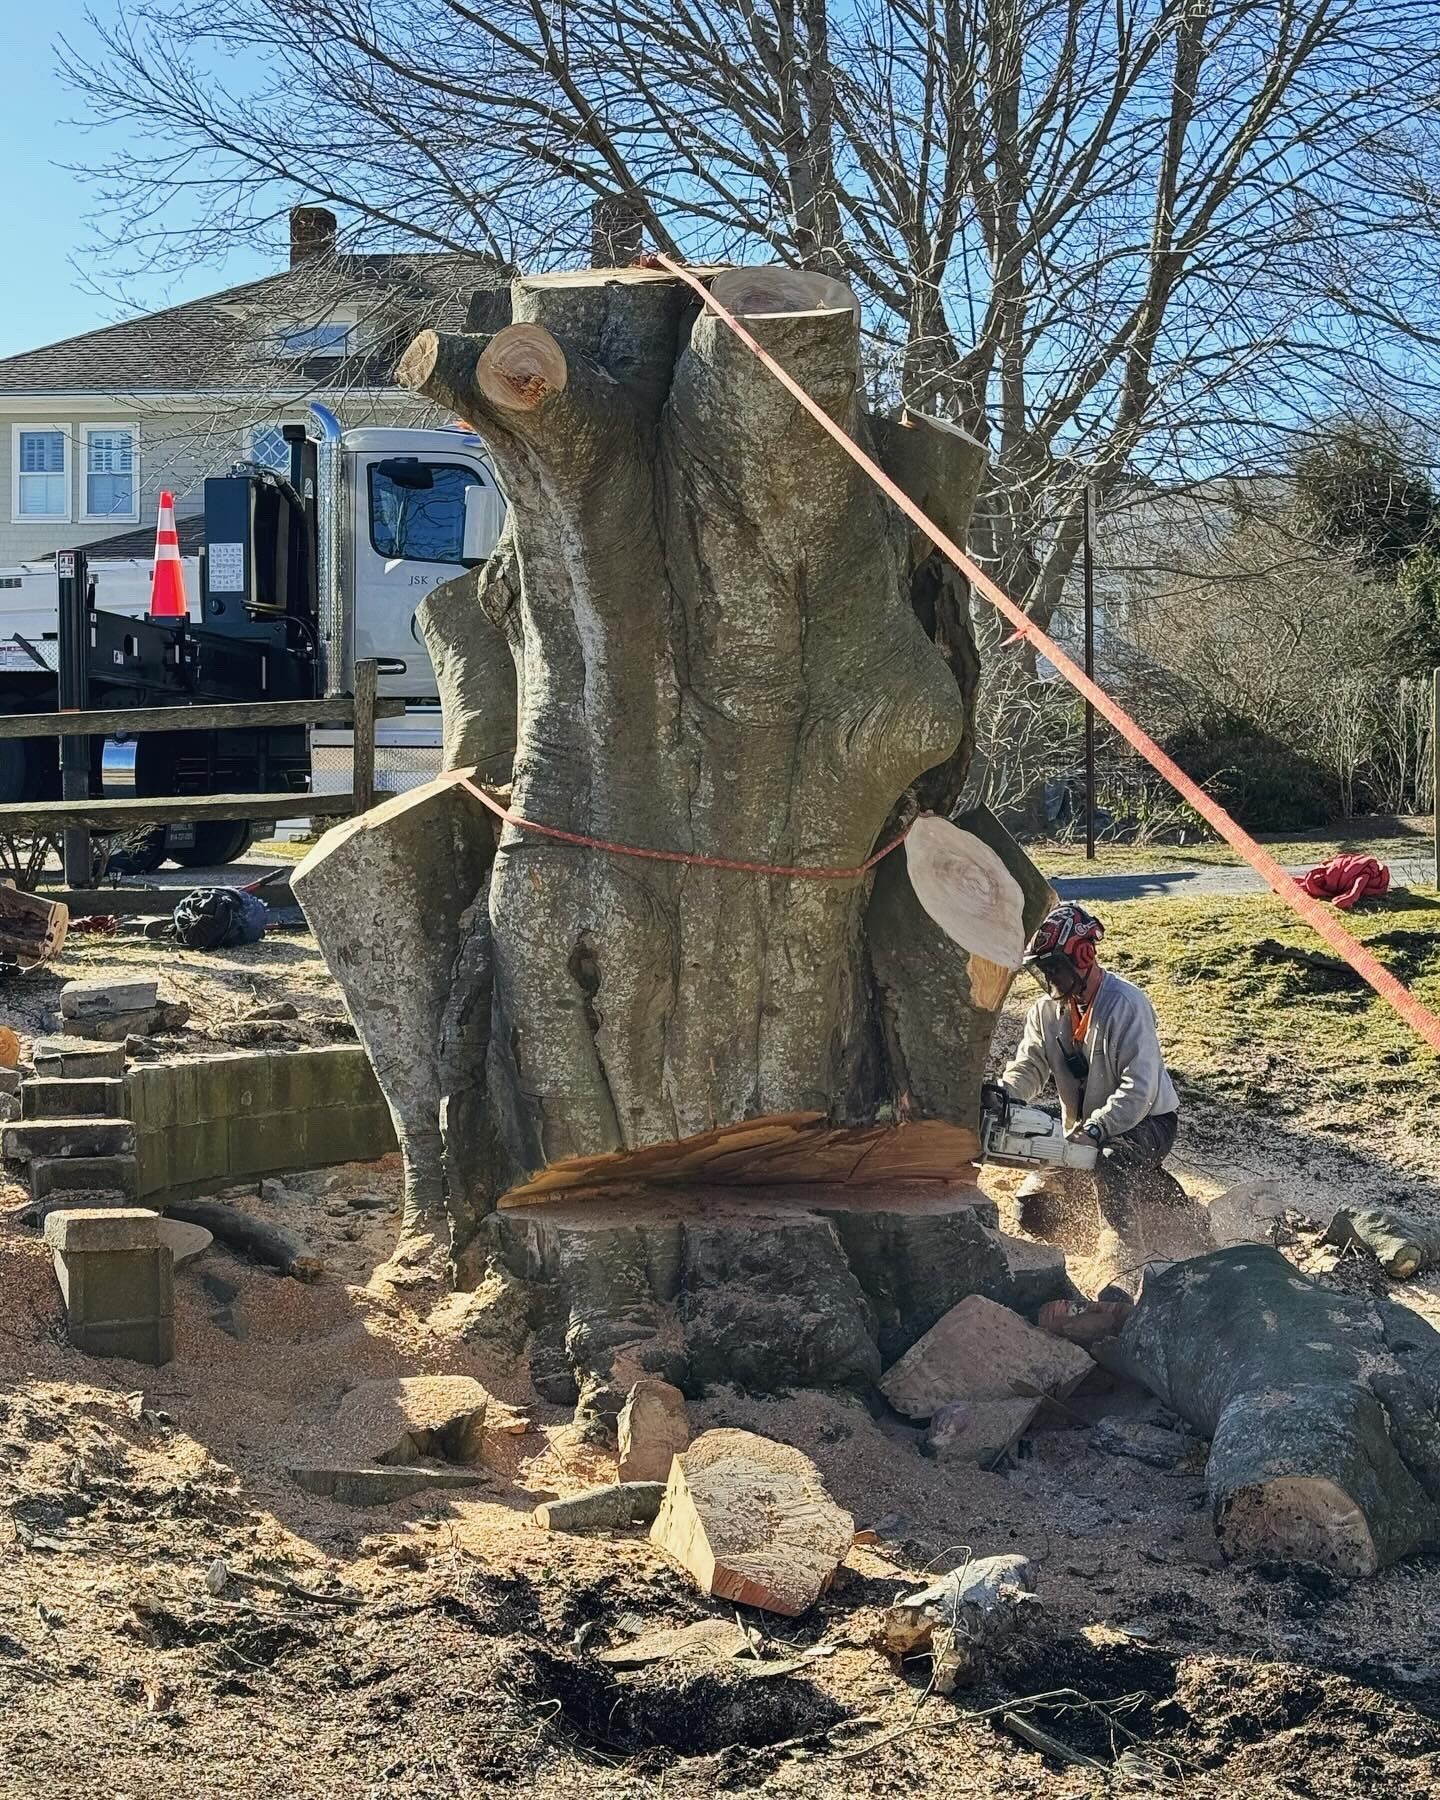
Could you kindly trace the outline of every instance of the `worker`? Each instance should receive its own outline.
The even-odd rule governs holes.
[[[1024,965],[1047,990],[1028,1010],[1020,1044],[996,1087],[987,1087],[985,1104],[1002,1108],[1012,1102],[1031,1103],[1053,1082],[1068,1138],[1092,1140],[1098,1152],[1095,1175],[1101,1216],[1121,1233],[1134,1222],[1135,1209],[1144,1202],[1184,1200],[1183,1192],[1162,1167],[1176,1140],[1179,1102],[1162,1056],[1153,1009],[1141,989],[1101,967],[1096,952],[1105,927],[1082,907],[1066,903],[1049,912],[1025,947]],[[1026,1184],[1037,1195],[1048,1187],[1043,1177]]]

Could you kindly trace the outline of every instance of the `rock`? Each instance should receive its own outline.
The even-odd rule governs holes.
[[[0,1121],[9,1121],[19,1118],[21,1114],[21,1101],[17,1094],[10,1092],[0,1091]]]
[[[587,1490],[577,1495],[541,1504],[534,1509],[533,1520],[544,1531],[577,1531],[593,1529],[613,1529],[654,1522],[666,1493],[664,1482],[624,1481]]]
[[[704,1433],[674,1459],[660,1511],[651,1532],[651,1542],[685,1568],[703,1592],[787,1616],[801,1615],[825,1592],[853,1543],[854,1519],[832,1501],[814,1464],[797,1449],[742,1430],[718,1430]]]
[[[1066,1396],[1095,1368],[1084,1349],[1036,1329],[1009,1309],[977,1295],[960,1301],[882,1377],[879,1386],[896,1410],[911,1418],[928,1419],[949,1402],[960,1400],[1006,1400],[1037,1395]]]
[[[1001,1460],[1027,1430],[1043,1403],[1039,1397],[1004,1400],[970,1400],[946,1404],[932,1417],[925,1440],[927,1446],[940,1461],[972,1464],[988,1469]]]
[[[20,1061],[20,1040],[16,1032],[8,1026],[0,1026],[0,1068],[7,1070],[14,1070]]]
[[[142,1010],[79,1016],[61,1020],[69,1031],[85,1038],[125,1045],[128,1055],[149,1051],[144,1039],[155,1034],[180,1030],[192,1016],[188,1002],[158,1003]],[[133,1036],[139,1051],[129,1047]]]
[[[342,1203],[352,1209],[364,1212],[389,1210],[393,1204],[390,1198],[383,1194],[362,1191],[350,1196]]]
[[[294,1466],[288,1472],[297,1485],[308,1493],[353,1506],[379,1506],[423,1492],[475,1486],[489,1479],[484,1470],[387,1465],[358,1467],[324,1466]]]
[[[1039,1603],[1033,1591],[1028,1558],[1009,1553],[965,1563],[928,1588],[907,1597],[886,1612],[881,1622],[880,1647],[901,1659],[929,1650],[933,1661],[933,1685],[940,1694],[950,1694],[959,1685],[973,1685],[983,1677],[987,1660],[996,1648],[1036,1626]]]
[[[298,1010],[294,1004],[286,1001],[251,1008],[244,1016],[247,1021],[293,1021],[299,1018]]]
[[[120,1077],[125,1073],[125,1052],[123,1048],[100,1048],[82,1037],[62,1036],[38,1041],[34,1047],[35,1073],[41,1077],[73,1079]]]
[[[440,1455],[453,1462],[466,1463],[479,1458],[489,1394],[477,1381],[465,1376],[428,1375],[365,1382],[350,1390],[342,1399],[336,1419],[335,1440],[358,1462],[395,1466],[411,1465],[427,1455]]]
[[[684,1450],[691,1439],[685,1396],[673,1384],[654,1378],[643,1378],[631,1387],[618,1419],[619,1471],[622,1481],[666,1482],[674,1456]]]
[[[60,1008],[62,1017],[68,1020],[84,1020],[146,1010],[157,1005],[157,985],[154,980],[138,979],[107,980],[102,979],[69,981],[60,989]]]
[[[21,1079],[18,1069],[12,1068],[0,1067],[0,1094],[9,1095],[14,1095],[18,1093]]]
[[[1132,1458],[1158,1468],[1171,1468],[1197,1441],[1183,1433],[1146,1420],[1107,1415],[1096,1422],[1089,1436],[1090,1447],[1108,1454]]]
[[[258,1194],[261,1201],[268,1204],[283,1205],[292,1204],[293,1197],[288,1187],[283,1181],[273,1178],[262,1178],[258,1185]]]

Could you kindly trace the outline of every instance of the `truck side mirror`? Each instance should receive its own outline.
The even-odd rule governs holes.
[[[493,508],[484,488],[479,482],[471,482],[464,489],[462,560],[469,567],[487,560],[493,545],[494,528],[492,517]]]

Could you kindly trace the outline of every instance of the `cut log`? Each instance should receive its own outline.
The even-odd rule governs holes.
[[[886,1612],[881,1623],[880,1648],[901,1659],[928,1652],[933,1660],[933,1685],[940,1694],[952,1694],[957,1686],[973,1685],[983,1678],[989,1658],[1020,1634],[1038,1630],[1041,1606],[1034,1592],[1027,1558],[1009,1553],[965,1563],[923,1591],[908,1596]]]
[[[826,1590],[853,1543],[854,1519],[832,1501],[814,1464],[799,1451],[746,1431],[718,1430],[702,1434],[674,1464],[650,1540],[685,1569],[704,1593],[792,1617],[805,1612]]]
[[[1337,1211],[1324,1234],[1324,1242],[1340,1248],[1358,1246],[1370,1252],[1389,1276],[1402,1280],[1440,1266],[1440,1227],[1392,1207],[1372,1208],[1343,1208]]]
[[[1041,1395],[1064,1398],[1094,1369],[1093,1361],[1083,1349],[1035,1328],[1010,1309],[978,1295],[960,1301],[884,1375],[879,1387],[897,1411],[916,1419],[929,1419],[951,1401],[996,1401]]]
[[[0,884],[0,959],[16,962],[22,967],[32,967],[52,959],[64,944],[68,929],[69,913],[66,905],[48,900],[4,882]]]
[[[323,1272],[322,1262],[307,1246],[280,1230],[222,1203],[197,1200],[168,1202],[163,1208],[164,1214],[207,1229],[216,1241],[242,1255],[305,1282],[317,1281]]]
[[[683,1392],[673,1384],[648,1377],[632,1385],[618,1419],[619,1474],[622,1481],[667,1481],[674,1456],[684,1451],[690,1440],[689,1420]]]
[[[655,1520],[660,1510],[666,1490],[664,1482],[624,1481],[587,1490],[579,1494],[541,1504],[534,1509],[533,1519],[545,1531],[577,1531],[597,1529],[618,1529],[638,1524],[648,1524]]]
[[[1276,1250],[1244,1244],[1171,1265],[1146,1280],[1136,1310],[1120,1334],[1095,1350],[1104,1365],[1140,1381],[1199,1433],[1212,1439],[1206,1479],[1221,1550],[1230,1557],[1317,1564],[1344,1576],[1362,1576],[1416,1551],[1440,1550],[1440,1334],[1407,1308],[1337,1292],[1301,1276]]]

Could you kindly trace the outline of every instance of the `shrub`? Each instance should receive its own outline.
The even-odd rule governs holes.
[[[1334,779],[1318,762],[1270,734],[1249,719],[1233,714],[1220,714],[1177,731],[1165,746],[1175,760],[1247,829],[1263,831],[1304,831],[1326,825],[1341,812],[1341,797]]]

